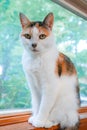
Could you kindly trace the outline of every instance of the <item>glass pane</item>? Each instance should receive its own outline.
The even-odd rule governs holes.
[[[21,59],[23,50],[21,45],[20,36],[21,28],[19,18],[19,12],[22,12],[32,20],[42,20],[49,12],[53,12],[55,17],[54,28],[53,30],[55,35],[58,49],[70,57],[71,57],[72,61],[74,62],[78,72],[79,79],[80,85],[80,89],[81,101],[82,105],[87,105],[87,53],[87,22],[81,18],[64,9],[56,4],[49,0],[21,0],[0,0],[0,109],[5,109],[30,108],[31,106],[31,100],[30,91],[26,82],[25,76],[22,67]]]

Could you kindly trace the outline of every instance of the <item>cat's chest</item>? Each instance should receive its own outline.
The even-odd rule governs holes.
[[[53,58],[53,56],[49,54],[50,55],[46,55],[35,57],[36,58],[29,57],[24,55],[22,60],[24,71],[25,69],[25,72],[29,74],[30,76],[30,74],[39,75],[39,77],[44,77],[42,78],[46,77],[50,77],[50,75],[54,75],[55,67],[55,63],[56,59],[55,55]]]
[[[23,59],[23,66],[25,71],[28,72],[34,73],[41,72],[44,68],[44,61],[41,57],[35,58],[29,58],[27,57]]]

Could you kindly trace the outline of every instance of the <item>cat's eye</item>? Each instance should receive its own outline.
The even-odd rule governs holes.
[[[24,34],[24,37],[28,39],[31,39],[31,35],[29,34]]]
[[[40,39],[45,39],[46,37],[46,35],[44,34],[42,34],[40,35],[39,36]]]

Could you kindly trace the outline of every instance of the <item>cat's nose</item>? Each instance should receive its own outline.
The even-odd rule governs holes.
[[[34,42],[32,45],[33,48],[36,48],[37,46],[36,42],[35,44]]]

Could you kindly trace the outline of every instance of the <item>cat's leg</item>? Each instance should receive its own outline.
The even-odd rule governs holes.
[[[78,107],[76,101],[77,103],[76,98],[75,100],[73,96],[73,100],[69,100],[72,99],[69,95],[69,97],[65,96],[63,98],[63,94],[61,99],[60,97],[59,99],[59,95],[56,101],[55,106],[51,111],[51,112],[48,118],[49,120],[55,122],[56,124],[60,123],[62,129],[60,130],[69,130],[67,129],[72,130],[78,130],[78,125],[79,127],[78,123],[79,125],[79,115],[77,111]],[[67,102],[68,100],[68,104]]]
[[[65,117],[65,120],[63,122],[63,118],[60,124],[62,129],[60,130],[78,130],[79,126],[79,116],[77,112],[75,111],[71,111],[67,112],[67,113]]]
[[[66,129],[64,130],[78,130],[79,122],[79,115],[77,111],[78,107],[77,103],[75,102],[77,102],[75,98],[74,97],[73,95],[73,101],[72,99],[70,104],[69,102],[65,107],[64,105],[65,111],[65,113],[63,110],[63,117],[60,122],[60,124],[62,128],[65,127]],[[68,103],[71,97],[70,96],[66,98],[66,101],[68,101]],[[64,118],[65,116],[65,120]]]
[[[39,109],[40,101],[41,97],[40,99],[40,93],[37,87],[38,86],[40,85],[38,84],[37,83],[34,77],[32,77],[32,73],[29,77],[28,75],[28,85],[30,89],[31,93],[31,97],[32,101],[31,100],[32,106],[32,115],[28,120],[29,123],[33,123],[34,120],[37,115]]]
[[[49,88],[48,84],[44,86],[43,85],[44,89],[42,92],[41,102],[38,114],[34,122],[33,123],[34,126],[37,127],[44,127],[48,128],[54,125],[53,122],[49,121],[48,118],[49,115],[52,108],[55,103],[57,95],[57,91],[53,88],[51,88],[51,85]]]
[[[37,115],[39,109],[40,101],[40,96],[38,92],[36,91],[38,90],[33,90],[32,93],[31,98],[32,96],[32,115],[29,119],[28,122],[30,123],[34,123],[32,122],[36,119],[35,118]]]

